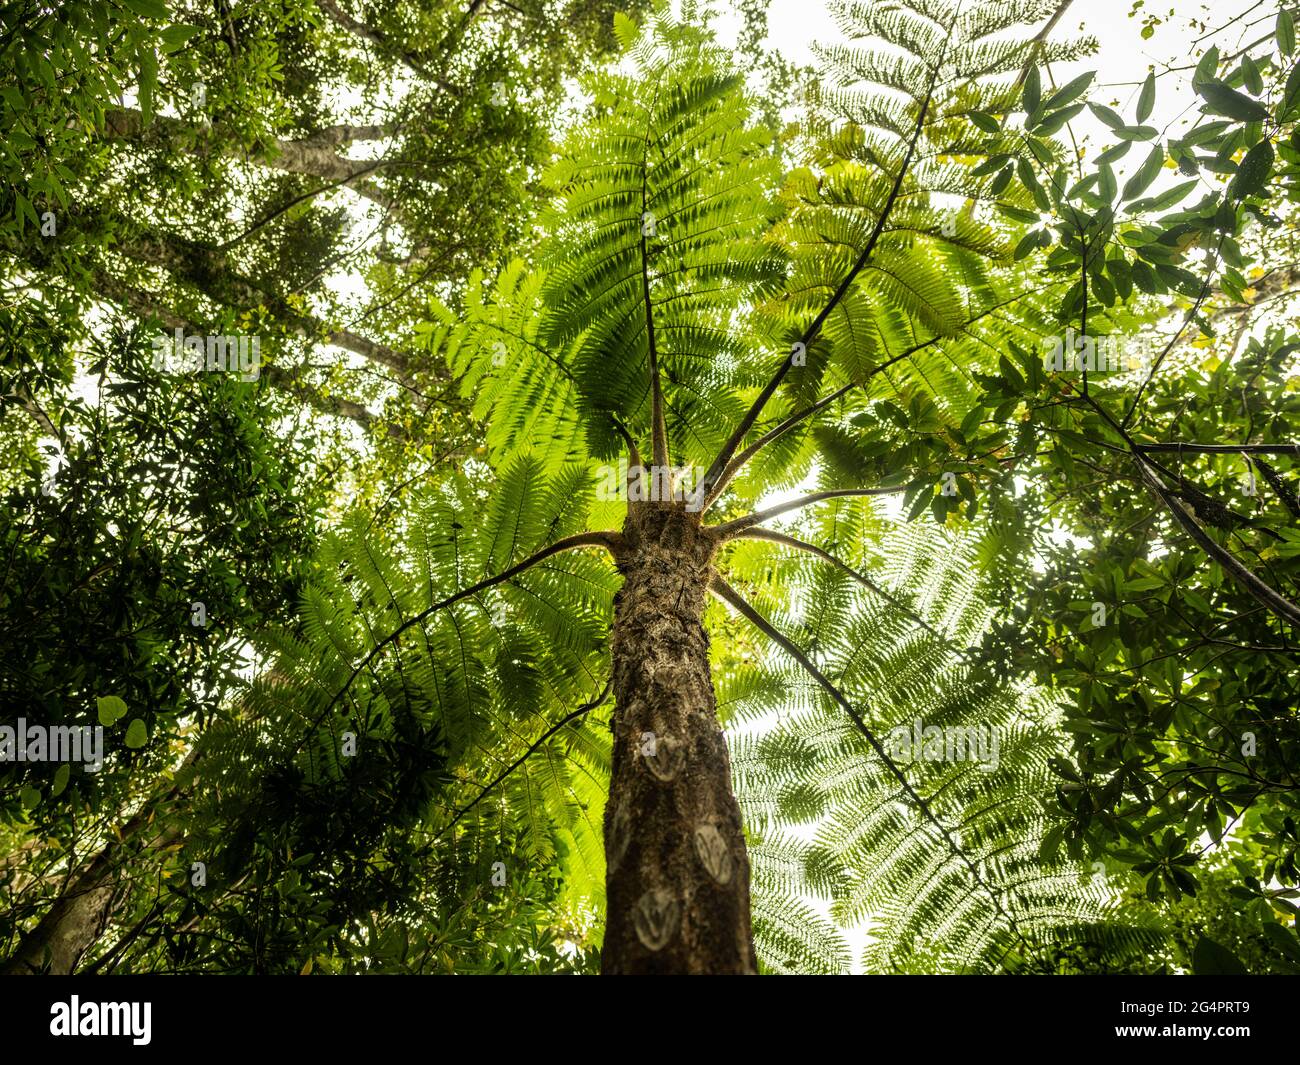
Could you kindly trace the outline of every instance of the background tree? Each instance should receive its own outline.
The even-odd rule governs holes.
[[[1278,916],[1293,922],[1296,891],[1294,641],[1296,505],[1289,465],[1296,453],[1294,308],[1286,303],[1293,241],[1289,218],[1296,154],[1292,140],[1300,93],[1292,11],[1259,12],[1276,31],[1224,57],[1210,45],[1190,73],[1201,117],[1177,137],[1145,124],[1161,91],[1156,70],[1141,87],[1132,121],[1100,103],[1088,105],[1116,142],[1094,158],[1058,166],[1035,134],[1079,114],[1085,82],[1052,93],[1031,73],[1020,101],[1022,148],[990,161],[1021,182],[1052,221],[1027,232],[1016,254],[1058,276],[1055,334],[1068,327],[1078,346],[1075,365],[1052,373],[1042,343],[1022,350],[987,387],[983,404],[1016,440],[1017,472],[1027,486],[1017,503],[1039,529],[1057,522],[1078,537],[1062,544],[1037,536],[1039,569],[1005,585],[1002,656],[1062,692],[1076,757],[1057,763],[1060,823],[1046,849],[1065,844],[1073,855],[1109,856],[1143,877],[1148,896],[1197,894],[1198,868],[1207,858],[1242,877],[1238,892],[1266,904],[1249,911],[1267,926]],[[1169,322],[1163,338],[1131,364],[1133,312]],[[1111,167],[1135,147],[1142,160],[1122,186]],[[1123,364],[1102,365],[1100,352],[1124,354]],[[1176,181],[1154,184],[1176,166]]]
[[[609,51],[609,14],[598,5],[555,11],[528,4],[427,7],[288,4],[235,10],[140,1],[126,4],[5,5],[2,105],[4,344],[0,432],[6,451],[5,722],[110,724],[110,767],[96,777],[34,765],[6,768],[4,803],[25,867],[8,867],[5,941],[11,967],[68,969],[97,945],[108,919],[126,920],[180,830],[161,815],[194,796],[173,771],[214,718],[241,716],[248,637],[271,623],[291,622],[316,552],[316,516],[350,488],[367,496],[381,524],[407,485],[472,447],[468,425],[446,392],[446,373],[415,352],[408,326],[433,293],[453,302],[458,280],[518,235],[536,192],[532,171],[548,149],[544,120],[559,102],[561,73]],[[267,342],[257,384],[159,375],[149,356],[152,338],[170,332],[251,334]],[[341,415],[370,425],[385,399],[394,404],[368,448],[315,414]],[[346,157],[354,144],[377,149],[361,160]]]

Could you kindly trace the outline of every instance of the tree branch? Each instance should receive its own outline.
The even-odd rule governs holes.
[[[128,285],[102,271],[94,273],[94,283],[102,297],[120,305],[139,317],[154,319],[169,329],[179,329],[201,335],[206,331],[204,327],[164,306],[158,298],[136,287]],[[338,396],[325,397],[317,390],[302,382],[299,370],[268,364],[261,368],[272,386],[288,392],[320,413],[350,419],[367,428],[375,421],[375,416],[361,404]],[[390,437],[406,439],[409,435],[399,427],[389,424],[386,430]]]
[[[608,697],[612,686],[612,681],[607,681],[601,693],[593,700],[576,708],[540,736],[525,752],[488,784],[481,789],[476,797],[464,807],[458,809],[448,825],[431,841],[436,842],[441,839],[494,788],[507,778],[548,740],[568,724],[604,703]]]
[[[1139,453],[1158,453],[1253,454],[1300,455],[1300,444],[1288,445],[1236,445],[1226,444],[1222,445],[1171,443],[1138,444],[1134,445]]]
[[[642,182],[641,197],[642,203],[640,248],[642,292],[645,311],[645,320],[647,335],[647,353],[651,395],[651,450],[654,464],[662,470],[669,465],[668,450],[663,397],[659,371],[649,279],[649,257],[647,243],[646,224],[648,216],[648,177],[650,137],[651,129],[648,121],[642,164]],[[659,91],[656,85],[655,100],[656,105]]]
[[[287,331],[306,340],[334,344],[395,371],[404,378],[410,374],[409,356],[386,344],[361,336],[346,328],[331,329],[320,319],[289,307],[280,297],[259,287],[231,270],[225,255],[210,248],[169,235],[145,232],[122,240],[114,249],[128,257],[166,270],[217,302],[235,308],[265,307]]]
[[[800,342],[807,348],[817,338],[825,322],[869,261],[900,193],[922,133],[943,59],[935,66],[903,159],[889,193],[862,252],[833,294],[830,300],[802,335]],[[701,491],[707,499],[738,448],[794,363],[788,354],[711,464],[701,483]]]
[[[1288,600],[1259,578],[1233,555],[1213,540],[1183,508],[1139,453],[1133,456],[1141,477],[1147,486],[1164,504],[1174,519],[1208,555],[1234,577],[1246,591],[1281,619],[1300,626],[1300,607]]]
[[[251,161],[283,171],[317,177],[345,187],[385,208],[395,207],[391,197],[365,179],[381,167],[394,164],[387,160],[352,160],[341,156],[331,149],[359,140],[378,139],[388,134],[388,127],[369,125],[339,125],[325,128],[300,139],[277,139],[271,142],[274,152],[254,157]],[[130,108],[116,108],[105,114],[105,133],[112,139],[137,140],[146,130],[141,112]],[[224,157],[245,159],[249,157],[234,145],[223,145],[209,135],[204,135],[192,148],[195,154],[206,155],[214,149]],[[173,133],[191,137],[195,127],[186,120],[169,116],[155,115],[152,124]]]
[[[402,47],[386,34],[348,15],[332,0],[317,0],[317,4],[326,15],[338,25],[360,39],[367,41],[381,51],[396,58],[413,72],[453,95],[460,95],[461,90],[429,72],[422,57],[416,53]]]
[[[1288,600],[1258,577],[1226,549],[1216,543],[1184,508],[1160,479],[1153,467],[1154,460],[1148,461],[1123,424],[1117,422],[1106,408],[1090,397],[1084,397],[1095,412],[1106,421],[1127,446],[1142,481],[1167,509],[1173,518],[1212,559],[1217,562],[1240,583],[1244,590],[1279,618],[1300,626],[1300,607]]]
[[[721,495],[740,470],[763,448],[856,387],[864,387],[867,381],[897,363],[937,344],[946,337],[936,336],[924,342],[915,345],[871,368],[862,382],[852,382],[791,416],[766,433],[729,462],[711,493],[706,499],[702,509],[707,510]],[[962,327],[965,331],[980,320],[1005,306],[1022,298],[1026,293],[1021,293],[1008,300],[993,305],[967,321]]]
[[[1017,88],[1021,86],[1027,76],[1036,56],[1040,51],[1047,38],[1071,5],[1072,0],[1061,0],[1061,2],[1046,24],[1032,40],[1029,44],[1030,48],[1030,57],[1022,68],[1015,83]]]
[[[715,575],[710,585],[710,591],[731,606],[789,654],[849,716],[858,732],[862,735],[921,813],[936,829],[950,851],[970,872],[979,886],[987,893],[995,908],[1004,918],[1015,935],[1027,946],[1014,918],[1003,906],[996,891],[989,885],[967,853],[955,840],[950,831],[937,816],[929,803],[916,790],[857,711],[843,694],[791,640],[784,636],[723,579]]]
[[[864,489],[844,489],[828,490],[810,494],[785,503],[750,514],[716,526],[711,529],[725,541],[731,539],[755,525],[786,512],[804,507],[826,499],[837,498],[898,494],[907,491],[907,486]]]
[[[325,720],[346,694],[355,680],[386,647],[411,628],[421,623],[438,611],[511,579],[550,557],[561,552],[585,546],[602,546],[617,556],[622,544],[622,535],[614,531],[599,531],[578,534],[561,539],[495,576],[484,579],[434,604],[403,622],[392,632],[377,643],[354,668],[343,685],[313,722],[313,729]],[[306,740],[306,732],[298,747]]]
[[[860,387],[856,382],[852,382],[786,419],[761,437],[729,462],[705,500],[702,510],[706,510],[719,498],[742,468],[766,445],[792,429],[802,421],[814,415],[855,388]]]
[[[758,528],[752,528],[736,538],[759,540],[780,544],[811,554],[835,566],[882,599],[961,657],[966,658],[965,651],[957,646],[953,641],[933,627],[918,613],[862,573],[819,546],[777,531]]]

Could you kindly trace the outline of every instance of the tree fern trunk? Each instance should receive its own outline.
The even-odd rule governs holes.
[[[757,970],[750,923],[749,868],[738,805],[732,792],[728,751],[718,723],[702,616],[716,542],[681,505],[648,503],[632,507],[619,564],[625,581],[617,597],[612,640],[615,705],[612,777],[605,817],[608,916],[602,955],[602,973],[754,974]]]

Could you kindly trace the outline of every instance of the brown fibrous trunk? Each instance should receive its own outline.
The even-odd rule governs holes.
[[[754,974],[757,969],[750,922],[749,867],[739,808],[732,791],[728,749],[717,719],[703,614],[717,540],[689,510],[675,503],[646,503],[631,506],[617,560],[625,582],[616,597],[612,639],[614,711],[612,775],[605,819],[607,918],[601,968],[604,974]]]

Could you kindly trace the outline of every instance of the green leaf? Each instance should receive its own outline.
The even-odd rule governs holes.
[[[1255,96],[1261,95],[1263,91],[1262,78],[1258,66],[1248,54],[1241,59],[1241,70],[1245,86],[1249,93]]]
[[[1163,146],[1157,144],[1133,176],[1126,182],[1121,195],[1122,201],[1129,201],[1139,196],[1153,183],[1163,167],[1165,156]]]
[[[61,794],[67,785],[70,777],[71,768],[69,764],[65,762],[59,766],[55,773],[52,789],[52,797],[56,797]]]
[[[127,748],[138,749],[144,747],[148,741],[148,731],[142,719],[135,718],[130,723],[126,732],[125,741]]]
[[[1232,124],[1224,120],[1217,120],[1195,127],[1182,137],[1180,143],[1187,147],[1207,145],[1213,149],[1217,149],[1217,138],[1233,129]]]
[[[1048,98],[1043,105],[1043,110],[1048,113],[1075,101],[1091,84],[1095,77],[1095,72],[1088,72],[1075,78]]]
[[[1290,57],[1295,51],[1295,33],[1294,18],[1289,10],[1284,9],[1279,12],[1276,27],[1276,36],[1281,54]]]
[[[1123,255],[1116,253],[1106,260],[1106,269],[1120,297],[1127,300],[1131,294],[1133,287],[1132,275],[1129,262]]]
[[[1126,125],[1114,131],[1117,136],[1125,140],[1136,141],[1146,141],[1154,139],[1159,133],[1154,127],[1145,125],[1133,126]]]
[[[1024,110],[1029,113],[1036,111],[1041,101],[1041,80],[1039,72],[1036,66],[1031,66],[1024,82],[1022,97],[1022,105]]]
[[[630,48],[637,38],[639,31],[637,23],[630,17],[622,11],[615,11],[613,18],[613,29],[620,44],[624,50]]]
[[[1216,79],[1210,78],[1196,85],[1196,92],[1205,99],[1210,111],[1217,114],[1247,122],[1262,122],[1269,118],[1269,111],[1259,102]]]
[[[20,801],[24,810],[30,810],[35,808],[39,803],[41,799],[41,794],[38,789],[29,785],[25,785],[20,791]]]
[[[151,122],[153,114],[153,99],[157,81],[157,53],[150,49],[143,49],[140,54],[141,64],[139,83],[139,103],[143,123],[147,125]]]
[[[1097,165],[1104,165],[1112,163],[1122,158],[1128,153],[1132,146],[1132,141],[1124,141],[1109,148],[1099,155],[1095,161]]]
[[[1278,113],[1279,121],[1289,115],[1300,100],[1300,63],[1297,63],[1292,69],[1286,81]]]
[[[1116,177],[1112,168],[1108,165],[1102,165],[1099,172],[1099,179],[1098,196],[1107,204],[1113,203],[1118,190]]]
[[[1248,975],[1246,968],[1231,951],[1207,937],[1201,936],[1193,951],[1192,967],[1194,975]]]
[[[1059,848],[1064,838],[1065,826],[1057,825],[1049,829],[1043,836],[1039,846],[1038,856],[1041,863],[1050,864],[1055,862]]]
[[[1139,98],[1136,115],[1139,125],[1151,116],[1154,106],[1156,94],[1155,71],[1151,71],[1144,83]]]
[[[159,35],[163,43],[165,52],[173,53],[183,48],[191,38],[202,31],[201,27],[190,25],[181,24],[164,28]]]
[[[1099,184],[1100,180],[1100,173],[1094,172],[1087,175],[1068,189],[1066,195],[1066,199],[1070,200],[1074,200],[1089,192],[1093,186]]]
[[[121,0],[124,7],[143,18],[158,20],[166,20],[170,17],[166,6],[163,0]]]
[[[1275,159],[1275,153],[1272,144],[1268,139],[1264,139],[1254,146],[1241,161],[1236,174],[1229,186],[1229,196],[1234,199],[1240,199],[1263,192],[1270,176]]]
[[[1203,55],[1194,72],[1192,81],[1194,86],[1202,82],[1213,78],[1218,66],[1219,52],[1217,46],[1213,46]]]
[[[1083,110],[1084,105],[1080,103],[1065,108],[1054,113],[1049,114],[1035,126],[1033,132],[1038,135],[1049,136],[1056,133],[1068,122],[1077,116]]]
[[[918,494],[909,511],[906,520],[910,522],[915,520],[930,504],[933,497],[932,493],[928,494],[923,490]]]
[[[1005,355],[999,355],[999,368],[1004,379],[1014,392],[1022,392],[1025,387],[1025,380],[1016,368]]]
[[[1126,126],[1123,118],[1113,110],[1103,105],[1088,103],[1088,107],[1097,119],[1113,130],[1118,130]]]
[[[966,115],[976,127],[985,132],[995,134],[1001,132],[1001,124],[992,116],[980,111],[971,111]]]
[[[1040,216],[1036,213],[1008,204],[1000,203],[996,205],[1000,212],[1013,220],[1026,224],[1037,224],[1040,220]],[[1009,181],[1012,171],[1009,167],[1004,173]],[[1006,181],[1003,185],[1005,188]]]
[[[1131,278],[1133,283],[1141,292],[1151,295],[1157,294],[1159,290],[1154,275],[1146,263],[1136,259],[1131,265]]]
[[[1293,961],[1300,962],[1300,939],[1294,929],[1290,931],[1281,925],[1270,921],[1264,925],[1263,930],[1266,936],[1272,941],[1273,945],[1285,954]]]
[[[1151,209],[1157,211],[1164,211],[1181,201],[1190,191],[1198,186],[1199,182],[1195,180],[1191,180],[1172,187],[1151,200]]]
[[[100,724],[106,727],[112,727],[128,710],[126,703],[120,697],[114,696],[97,697],[97,713]]]
[[[1001,153],[990,156],[971,170],[971,176],[986,176],[999,170],[1013,158],[1009,154]]]
[[[1031,230],[1019,241],[1014,250],[1013,255],[1013,261],[1019,261],[1027,256],[1038,246],[1039,230]]]
[[[23,232],[25,219],[30,219],[33,226],[39,227],[39,220],[33,207],[27,197],[18,192],[15,196],[17,212],[16,212],[19,224],[19,233]]]

